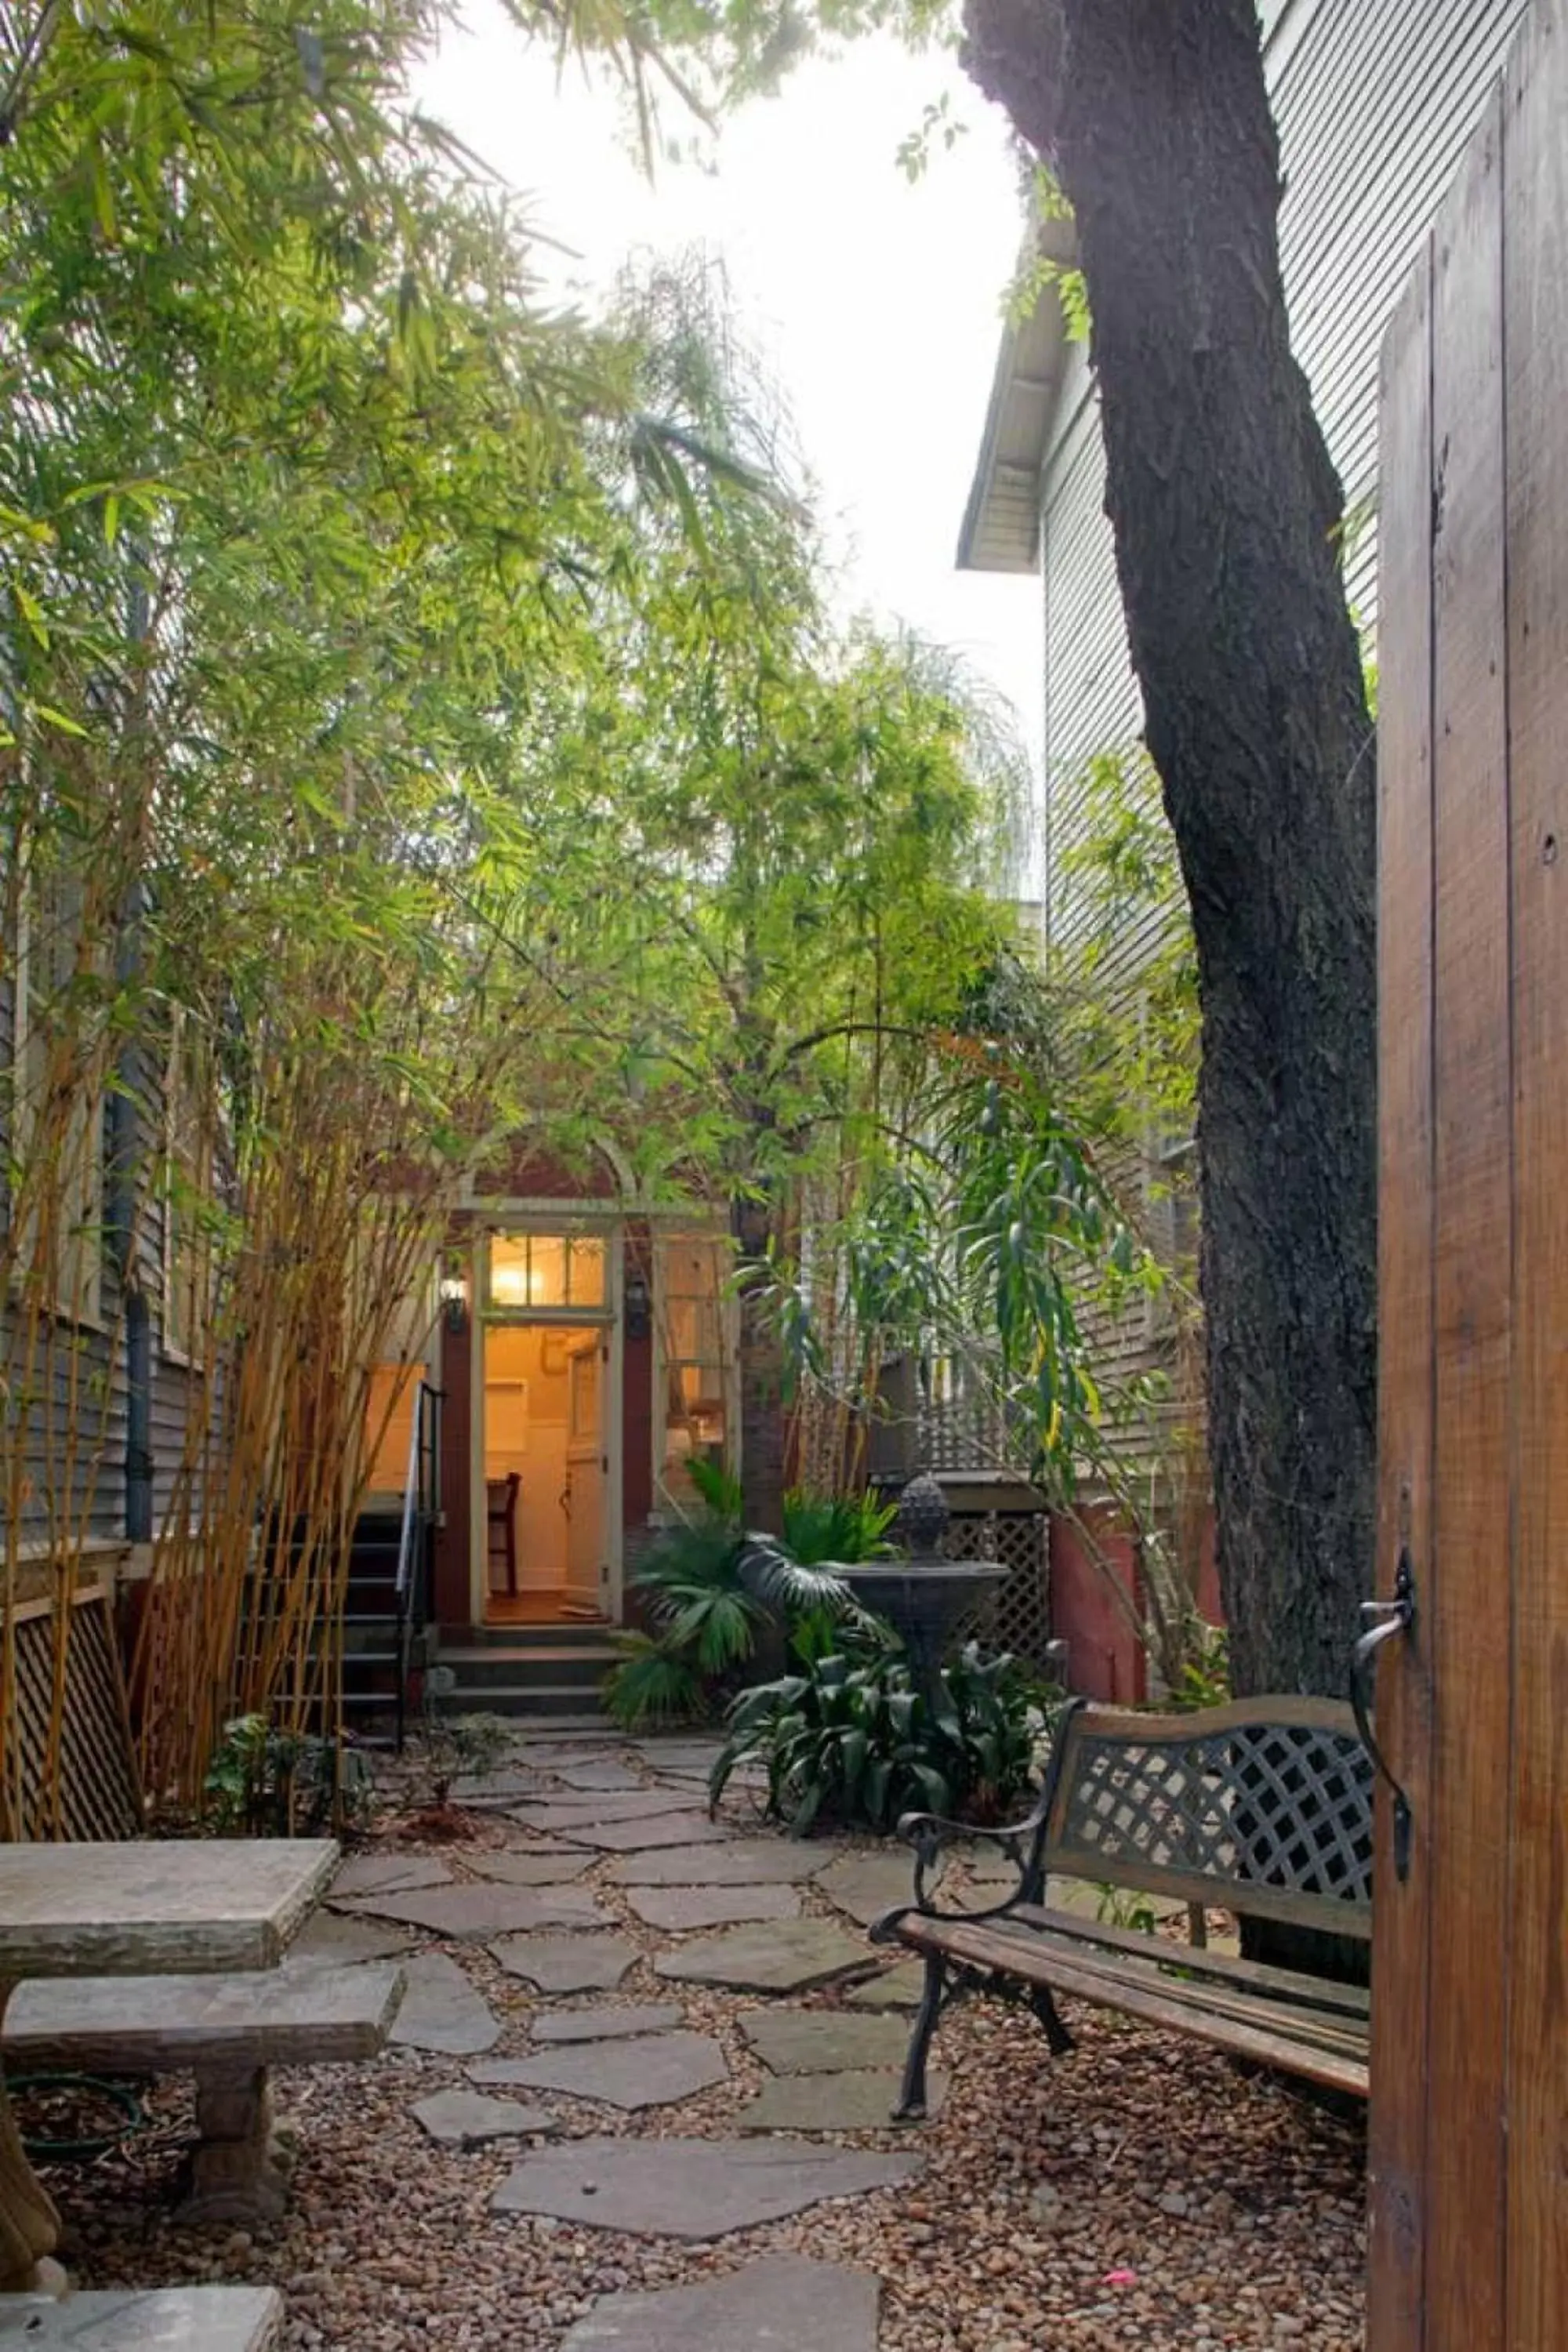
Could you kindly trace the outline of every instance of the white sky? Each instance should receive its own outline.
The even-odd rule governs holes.
[[[958,572],[953,553],[982,429],[1021,223],[1017,182],[998,110],[984,105],[947,56],[913,57],[882,37],[799,68],[777,99],[752,102],[724,126],[714,171],[662,163],[652,187],[630,155],[614,89],[586,85],[575,68],[559,86],[552,65],[503,21],[493,0],[471,0],[465,35],[450,38],[420,81],[420,100],[524,195],[534,225],[574,248],[572,257],[539,254],[551,288],[591,306],[631,252],[704,247],[723,256],[745,333],[769,355],[820,490],[819,509],[842,572],[845,609],[902,621],[962,652],[1015,703],[1038,764],[1041,655],[1037,583],[1027,577]],[[895,162],[898,146],[945,89],[967,132],[912,187]]]

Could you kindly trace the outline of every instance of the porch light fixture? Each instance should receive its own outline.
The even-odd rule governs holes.
[[[438,1286],[444,1324],[447,1332],[457,1336],[467,1328],[468,1315],[468,1285],[466,1274],[459,1269],[443,1274]]]
[[[652,1317],[650,1287],[646,1271],[640,1265],[633,1265],[626,1269],[624,1284],[624,1328],[626,1338],[635,1340],[646,1339],[650,1336]]]

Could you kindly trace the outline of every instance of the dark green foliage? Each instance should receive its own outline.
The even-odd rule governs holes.
[[[897,1504],[883,1504],[868,1493],[823,1496],[799,1486],[786,1494],[784,1504],[783,1548],[796,1563],[805,1566],[851,1563],[890,1556],[896,1548],[887,1538],[897,1513]]]
[[[761,1761],[768,1775],[768,1812],[802,1836],[820,1822],[889,1832],[906,1811],[930,1811],[986,1822],[1002,1818],[1027,1791],[1037,1771],[1037,1751],[1048,1727],[1047,1695],[1010,1654],[987,1656],[971,1643],[942,1671],[939,1700],[914,1687],[902,1654],[850,1644],[807,1658],[802,1670],[742,1694],[731,1706],[729,1737],[710,1778],[710,1799],[715,1801],[742,1761]]]
[[[834,1560],[852,1560],[885,1553],[892,1511],[863,1496],[819,1496],[796,1489],[785,1499],[784,1540],[747,1536],[741,1526],[739,1486],[727,1474],[700,1463],[690,1465],[704,1506],[699,1516],[667,1531],[640,1564],[631,1582],[647,1599],[652,1630],[622,1636],[622,1658],[605,1681],[605,1700],[615,1719],[628,1728],[700,1717],[755,1653],[759,1638],[770,1622],[794,1625],[806,1618],[829,1624],[856,1610],[847,1590],[827,1570]]]
[[[206,1823],[216,1834],[298,1835],[324,1833],[335,1820],[364,1821],[374,1810],[374,1780],[368,1757],[339,1741],[274,1727],[262,1714],[253,1714],[228,1720],[205,1780]]]

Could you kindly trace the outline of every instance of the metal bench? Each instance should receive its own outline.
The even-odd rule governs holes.
[[[175,2290],[74,2292],[58,2299],[24,2295],[0,2295],[0,2352],[268,2352],[280,2341],[283,2305],[275,2289],[205,2285]]]
[[[1072,1702],[1059,1723],[1036,1810],[1026,1822],[991,1832],[922,1813],[904,1817],[900,1832],[915,1848],[914,1904],[886,1913],[870,1930],[875,1942],[901,1944],[922,1957],[926,1974],[896,2116],[910,2120],[925,2114],[927,2055],[941,2015],[963,1993],[986,1990],[1027,2002],[1058,2055],[1073,2046],[1053,1998],[1058,1992],[1194,2037],[1236,2055],[1364,2098],[1368,2081],[1369,1996],[1364,1989],[1104,1924],[1046,1905],[1051,1873],[1364,1940],[1371,1937],[1372,1765],[1349,1706],[1317,1699],[1269,1696],[1185,1716],[1146,1715]],[[941,1911],[931,1881],[949,1846],[979,1839],[998,1844],[1018,1870],[1018,1884],[1004,1902],[965,1914]]]
[[[284,2209],[287,2165],[273,2131],[269,2068],[364,2060],[382,2052],[404,1994],[404,1971],[395,1964],[342,1968],[296,1957],[274,1970],[211,1975],[37,1979],[22,1984],[12,1998],[0,2042],[7,2070],[93,2072],[111,2076],[190,2070],[195,2074],[197,2132],[184,2220],[243,2222],[275,2220]]]

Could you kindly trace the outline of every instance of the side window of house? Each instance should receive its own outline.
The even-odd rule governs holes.
[[[8,1144],[14,1211],[21,1220],[15,1261],[18,1276],[41,1268],[44,1297],[56,1313],[69,1319],[92,1322],[100,1311],[104,1176],[103,1139],[106,1031],[89,944],[84,941],[83,892],[73,877],[58,870],[34,878],[20,899],[16,923]]]
[[[735,1468],[731,1393],[734,1363],[734,1306],[725,1290],[732,1256],[727,1239],[708,1234],[659,1235],[655,1244],[655,1289],[658,1386],[656,1402],[655,1450],[656,1503],[663,1510],[689,1511],[697,1499],[689,1466],[696,1459],[721,1468]]]

